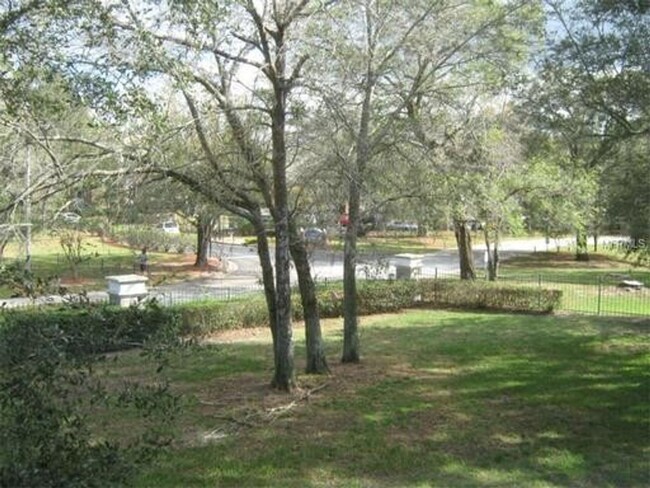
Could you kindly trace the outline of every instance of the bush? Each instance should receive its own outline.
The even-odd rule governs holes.
[[[74,310],[48,310],[24,312],[5,312],[0,318],[0,486],[79,487],[123,486],[135,471],[137,465],[146,461],[170,441],[163,429],[178,411],[178,398],[170,394],[165,383],[150,384],[145,387],[128,383],[123,391],[109,392],[95,374],[97,364],[106,358],[95,353],[124,343],[114,338],[142,339],[146,335],[146,349],[155,359],[162,359],[161,351],[176,344],[177,330],[172,334],[167,333],[175,324],[154,305],[143,309],[129,309],[120,314],[108,307],[92,307],[92,311]],[[128,445],[118,445],[91,429],[93,413],[110,405],[138,412],[148,423]],[[107,334],[92,324],[92,319],[109,326]],[[157,327],[152,327],[154,320],[161,321]],[[149,323],[143,330],[143,322]]]
[[[47,308],[32,310],[7,311],[0,315],[14,326],[26,326],[33,322],[47,328],[56,327],[65,333],[67,340],[67,350],[77,353],[99,353],[141,346],[152,337],[162,334],[181,336],[200,336],[223,330],[268,326],[268,313],[264,296],[258,294],[230,301],[207,300],[163,308],[157,306],[122,308],[104,305],[76,308]],[[453,280],[398,280],[394,281],[362,281],[358,283],[358,314],[365,315],[394,312],[411,307],[478,309],[500,311],[534,313],[551,313],[560,303],[561,291],[519,287],[489,282],[476,282]],[[317,295],[321,318],[334,318],[343,316],[343,294],[340,282],[317,288]],[[299,294],[293,293],[293,320],[302,320],[303,312]]]
[[[516,287],[488,282],[473,282],[454,280],[400,280],[396,281],[363,281],[358,283],[358,314],[365,315],[394,312],[411,307],[482,309],[487,310],[532,313],[551,313],[560,304],[561,292],[556,290]],[[222,330],[268,326],[268,314],[264,297],[259,295],[230,301],[207,300],[178,306],[172,309],[178,314],[181,333],[188,335],[203,335]],[[340,282],[318,287],[317,294],[320,316],[324,318],[334,318],[343,316],[343,294]],[[303,312],[299,294],[295,293],[292,298],[294,320],[302,320]]]
[[[382,313],[395,312],[414,305],[418,292],[418,282],[409,280],[401,280],[399,281],[372,281],[364,282],[358,289],[358,310],[360,315],[368,315]]]
[[[534,288],[518,287],[491,282],[479,282],[452,280],[422,280],[417,282],[420,294],[418,298],[422,306],[426,306],[471,309],[482,309],[500,311],[536,313],[552,313],[559,305],[562,291]]]
[[[92,305],[77,307],[51,307],[35,309],[9,310],[3,312],[3,328],[28,328],[35,324],[45,331],[58,331],[63,342],[55,346],[73,355],[102,353],[142,346],[146,341],[157,335],[178,335],[179,329],[177,314],[173,310],[154,305],[123,308],[107,305]]]
[[[180,333],[184,335],[197,336],[205,335],[216,331],[255,327],[268,326],[268,313],[265,300],[263,296],[256,295],[245,299],[241,298],[233,301],[208,300],[189,303],[170,308],[178,318],[180,329]]]

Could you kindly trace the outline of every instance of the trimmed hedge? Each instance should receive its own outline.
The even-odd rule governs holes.
[[[76,308],[46,308],[27,310],[9,310],[0,314],[0,326],[26,326],[36,323],[55,337],[60,336],[67,342],[66,349],[73,353],[91,353],[106,352],[138,346],[160,334],[174,334],[186,336],[200,336],[222,330],[267,326],[268,318],[264,296],[258,295],[229,301],[207,300],[170,307],[161,307],[154,304],[142,307],[121,308],[105,305]],[[360,281],[358,288],[358,311],[360,315],[394,312],[411,307],[474,309],[529,313],[551,313],[560,304],[561,292],[557,290],[519,287],[487,282],[470,282],[454,280],[425,280],[413,281]],[[343,316],[343,296],[341,283],[320,287],[317,292],[322,318],[333,318]],[[297,293],[293,298],[293,319],[301,320],[304,313]]]
[[[0,314],[0,342],[4,348],[6,341],[17,336],[10,329],[15,328],[28,330],[37,324],[44,337],[48,337],[53,345],[71,355],[81,355],[107,352],[138,347],[154,337],[172,333],[178,335],[178,314],[171,309],[161,307],[154,304],[143,307],[122,308],[105,305],[90,305],[83,307],[64,307],[15,310],[8,310]]]
[[[216,331],[267,326],[269,322],[265,299],[262,295],[258,295],[245,298],[239,298],[231,301],[213,300],[204,300],[171,307],[168,309],[176,316],[179,326],[179,331],[182,335],[197,336],[205,335]],[[301,311],[294,308],[294,318],[298,320],[302,317]]]
[[[417,282],[419,286],[420,300],[423,305],[445,308],[482,309],[487,310],[530,313],[551,313],[559,306],[562,294],[559,290],[504,285],[494,282],[476,282],[453,280],[422,280]]]

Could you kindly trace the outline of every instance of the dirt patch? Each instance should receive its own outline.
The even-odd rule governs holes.
[[[222,272],[222,262],[217,258],[209,258],[207,266],[197,267],[194,266],[195,260],[195,255],[187,254],[179,255],[177,259],[170,260],[159,264],[153,264],[151,267],[151,274],[170,273],[179,273],[188,274],[194,277],[200,277],[211,274]]]
[[[196,412],[202,419],[213,419],[212,428],[205,430],[195,424],[186,425],[181,443],[185,445],[198,445],[246,434],[248,432],[274,424],[289,424],[307,432],[313,429],[327,432],[330,427],[339,428],[344,419],[337,413],[331,413],[315,421],[312,415],[308,414],[311,408],[318,408],[319,404],[336,399],[353,397],[359,390],[386,379],[387,367],[380,359],[370,358],[359,364],[341,364],[335,357],[330,357],[330,375],[312,375],[300,374],[303,366],[298,359],[296,366],[297,376],[297,388],[290,393],[280,392],[271,388],[272,363],[267,373],[259,374],[248,373],[215,378],[204,384],[201,390],[193,392],[197,401]],[[271,335],[268,328],[253,328],[218,332],[204,339],[207,344],[227,344],[247,342],[263,342],[271,345]],[[341,320],[323,320],[322,329],[341,329]],[[295,323],[295,330],[302,330],[302,323]]]
[[[255,328],[251,328],[220,331],[212,334],[203,338],[203,341],[207,343],[214,343],[229,344],[241,342],[256,342],[261,341],[270,343],[271,339],[271,333],[269,327],[259,327]]]

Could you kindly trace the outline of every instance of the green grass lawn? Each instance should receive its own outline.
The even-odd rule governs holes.
[[[634,266],[623,258],[604,254],[592,253],[589,263],[576,262],[572,253],[564,252],[543,252],[519,256],[505,261],[501,268],[500,281],[506,283],[517,283],[529,286],[540,286],[563,290],[563,295],[560,311],[621,315],[650,315],[650,268]],[[620,287],[620,283],[626,279],[642,282],[646,288],[639,290],[632,290]]]
[[[371,254],[383,255],[405,253],[413,253],[417,254],[428,253],[455,245],[453,232],[439,231],[424,237],[419,237],[413,234],[405,233],[375,233],[359,238],[357,245],[359,252],[366,254]],[[343,237],[336,236],[332,236],[329,240],[329,245],[331,249],[343,251]]]
[[[541,275],[556,282],[566,282],[580,284],[592,284],[601,276],[607,283],[618,282],[624,276],[645,282],[650,287],[650,268],[637,266],[621,257],[599,253],[591,253],[589,262],[580,262],[576,261],[573,253],[567,252],[538,252],[517,256],[506,260],[501,263],[502,276],[523,276],[536,278]]]
[[[84,239],[84,255],[86,259],[77,266],[76,276],[69,262],[67,261],[57,238],[45,235],[39,235],[34,239],[32,247],[32,270],[37,277],[45,278],[53,276],[61,277],[63,285],[71,291],[105,289],[106,285],[105,276],[113,274],[119,274],[132,273],[138,271],[138,261],[139,249],[134,249],[104,241],[94,236],[89,236]],[[152,272],[159,270],[164,274],[164,279],[171,279],[173,272],[166,269],[166,265],[179,261],[179,254],[149,252],[149,264]],[[12,242],[5,251],[4,258],[8,263],[17,259],[24,260],[24,250]],[[11,296],[11,291],[0,287],[0,298],[6,298]]]
[[[535,316],[428,311],[412,311],[362,319],[363,363],[343,366],[336,362],[341,349],[341,320],[326,321],[324,329],[333,374],[327,377],[299,376],[301,390],[289,396],[271,392],[268,387],[272,366],[270,334],[265,330],[226,333],[213,343],[173,357],[168,371],[173,388],[184,394],[186,406],[179,425],[175,447],[139,476],[138,487],[253,486],[309,487],[413,486],[640,487],[650,485],[650,347],[648,322],[582,317]],[[109,375],[121,380],[140,375],[142,358],[131,352],[112,364]],[[297,358],[303,358],[302,333],[298,333]],[[110,424],[112,432],[120,432],[119,418]]]

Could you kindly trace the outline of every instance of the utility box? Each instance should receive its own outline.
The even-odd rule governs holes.
[[[423,264],[422,256],[415,254],[397,254],[390,260],[395,267],[395,275],[396,279],[417,279],[421,276]]]
[[[106,276],[108,286],[109,304],[116,305],[123,307],[127,307],[137,302],[146,297],[148,293],[146,285],[147,277],[135,274],[130,274],[126,275],[122,275]]]

